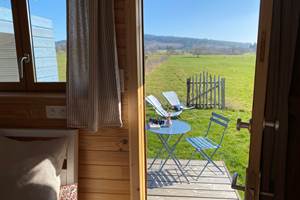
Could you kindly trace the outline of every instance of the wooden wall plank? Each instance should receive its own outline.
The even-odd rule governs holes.
[[[14,70],[18,68],[17,66],[18,66],[16,58],[3,58],[1,59],[0,60],[0,70],[4,70],[1,72],[4,73],[4,71],[9,71]],[[12,68],[14,69],[11,69]]]
[[[55,43],[53,43],[53,39],[51,39],[40,37],[33,37],[33,43],[34,47],[38,48],[43,47],[55,48]]]
[[[0,42],[1,48],[6,49],[6,48],[10,48],[15,49],[15,38],[13,34],[8,33],[0,32]]]
[[[90,193],[80,192],[79,195],[79,200],[128,200],[130,199],[130,195],[128,194],[109,194],[101,193],[103,194],[95,193]]]
[[[51,20],[44,18],[32,15],[30,16],[31,20],[31,24],[34,26],[47,28],[51,29],[53,26]],[[11,9],[6,8],[2,7],[0,7],[0,18],[1,20],[11,22],[12,20],[12,14]]]
[[[88,193],[86,192],[95,193],[102,193],[121,194],[129,194],[129,181],[117,180],[111,180],[91,179],[87,179],[79,178],[80,190],[82,192]]]
[[[114,180],[129,180],[129,166],[108,166],[90,165],[81,165],[79,166],[80,176],[81,178],[96,179],[104,179],[109,180],[107,179]]]
[[[129,157],[128,152],[119,152],[99,151],[93,151],[81,150],[81,148],[79,153],[80,159],[79,164],[86,164],[103,165],[107,165],[124,166],[128,166],[129,161]],[[79,141],[82,142],[82,141],[83,140]]]
[[[0,32],[13,34],[14,32],[13,24],[11,22],[5,21],[0,21]]]
[[[119,137],[105,137],[96,135],[94,136],[89,136],[81,135],[80,138],[82,141],[80,144],[80,149],[83,150],[95,150],[102,151],[128,151],[128,138],[127,136]]]
[[[128,129],[124,128],[101,128],[95,133],[90,133],[83,131],[81,131],[81,133],[80,138],[82,135],[87,136],[99,136],[116,137],[121,137],[128,136]]]
[[[0,19],[7,21],[12,21],[12,14],[11,10],[3,7],[0,7]]]
[[[56,58],[56,52],[55,48],[51,47],[53,48],[42,47],[40,48],[36,48],[35,46],[34,51],[34,57],[37,58]]]
[[[17,94],[13,95],[12,93],[2,93],[0,96],[0,127],[11,128],[16,128],[20,127],[25,128],[66,128],[66,119],[47,119],[45,105],[52,105],[65,106],[65,95],[49,94]]]

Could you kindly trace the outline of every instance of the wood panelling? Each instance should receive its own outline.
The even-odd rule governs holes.
[[[65,94],[53,94],[49,93],[47,94],[25,93],[21,94],[17,93],[0,93],[0,127],[3,128],[39,128],[66,128],[66,119],[48,119],[46,115],[46,106],[50,106],[54,105],[63,106],[65,105]]]
[[[124,166],[128,166],[129,160],[128,156],[128,152],[120,152],[100,151],[89,151],[80,149],[80,150],[79,154],[80,158],[79,164],[85,164],[104,165],[111,165]]]
[[[109,166],[101,165],[81,165],[80,164],[79,169],[81,173],[80,175],[82,178],[95,179],[102,179],[121,180],[129,180],[129,175],[128,170],[129,172],[129,166],[115,166],[107,165]]]
[[[107,194],[101,193],[103,194],[95,193],[88,193],[80,192],[79,194],[79,198],[80,200],[84,199],[93,200],[128,200],[130,199],[130,195],[128,194]]]
[[[130,70],[127,63],[128,44],[127,39],[127,16],[128,0],[115,0],[115,14],[117,43],[119,67],[124,71],[124,93],[122,93],[122,112],[123,128],[102,128],[97,133],[93,134],[80,131],[79,138],[79,200],[130,200],[130,182],[129,159],[129,133],[128,122],[129,96],[128,92],[129,84]],[[65,105],[65,95],[61,94],[38,94],[34,93],[30,94],[17,94],[7,93],[0,95],[0,127],[20,127],[25,128],[29,127],[44,128],[59,128],[66,127],[66,120],[55,120],[47,119],[45,105],[57,105],[61,106]]]
[[[119,180],[115,180],[95,179],[88,179],[80,178],[79,180],[80,188],[80,192],[83,192],[88,193],[86,192],[95,193],[99,193],[118,194],[129,194],[129,181]]]
[[[96,136],[87,135],[89,136],[82,135],[81,138],[80,148],[82,149],[89,150],[108,151],[128,151],[128,137],[126,136],[106,137],[95,135]]]
[[[84,136],[102,136],[106,137],[104,136],[115,137],[121,137],[128,136],[128,129],[124,128],[101,128],[101,130],[100,128],[96,134],[92,133],[92,134],[87,132],[81,131],[83,137]]]
[[[117,38],[118,60],[120,69],[124,70],[124,87],[125,91],[122,95],[122,112],[123,128],[109,128],[101,129],[95,134],[90,134],[81,132],[80,136],[79,171],[79,200],[130,200],[130,184],[129,161],[129,149],[128,138],[129,134],[128,125],[128,90],[129,70],[127,64],[127,52],[128,50],[126,38],[126,16],[128,0],[115,0],[115,12],[116,32]]]

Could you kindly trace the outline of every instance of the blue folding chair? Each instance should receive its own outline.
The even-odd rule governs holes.
[[[163,108],[161,104],[155,96],[151,95],[150,95],[146,97],[146,101],[150,104],[152,105],[156,112],[158,114],[163,117],[167,118],[168,117],[172,117],[172,118],[176,117],[180,117],[178,116],[182,113],[182,109],[181,111],[173,112],[168,112]]]
[[[201,176],[205,169],[210,163],[214,165],[218,170],[224,174],[224,173],[220,168],[212,159],[215,154],[220,147],[221,149],[221,145],[223,141],[226,130],[227,130],[228,124],[230,120],[227,118],[221,115],[217,114],[213,112],[209,122],[208,128],[204,137],[200,137],[186,138],[187,142],[191,144],[195,149],[191,157],[185,166],[189,165],[190,161],[192,160],[196,153],[200,153],[201,156],[207,160],[207,161],[200,173],[197,177],[197,181],[198,180],[200,176]],[[213,141],[209,137],[209,133],[211,132],[211,128],[213,124],[217,124],[216,125],[221,127],[220,132],[220,138],[218,143]],[[209,156],[205,151],[210,149],[214,149],[213,150]]]

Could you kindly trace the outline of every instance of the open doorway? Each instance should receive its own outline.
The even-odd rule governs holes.
[[[231,188],[231,175],[237,171],[240,175],[239,184],[245,184],[246,170],[248,163],[250,136],[246,130],[236,131],[236,118],[250,119],[252,115],[252,108],[256,55],[256,47],[259,13],[259,0],[244,2],[221,1],[173,0],[162,1],[156,0],[144,0],[144,29],[145,95],[147,99],[146,114],[147,159],[148,169],[147,173],[148,199],[182,199],[195,198],[234,199],[243,198],[243,192],[238,193]]]

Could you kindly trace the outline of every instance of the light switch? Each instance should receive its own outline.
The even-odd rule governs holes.
[[[66,119],[66,107],[64,106],[46,106],[46,114],[48,119]]]

